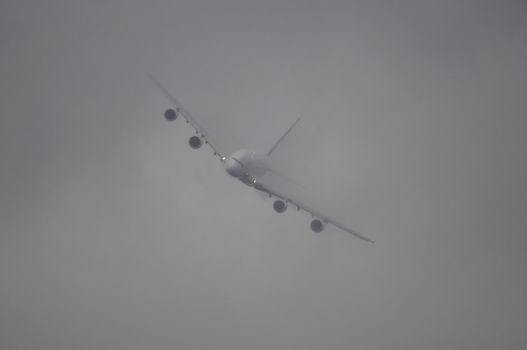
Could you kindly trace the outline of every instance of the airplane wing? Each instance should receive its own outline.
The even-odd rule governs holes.
[[[303,210],[327,224],[328,223],[365,241],[371,243],[376,242],[358,233],[336,221],[319,212],[304,204],[299,201],[294,199],[278,190],[272,189],[269,185],[265,185],[261,183],[257,182],[252,186],[257,190],[278,198],[297,207],[298,210],[302,209]]]
[[[221,152],[216,142],[212,140],[210,136],[202,126],[192,116],[172,94],[153,76],[149,74],[149,77],[152,81],[154,85],[160,92],[164,94],[167,99],[174,105],[177,115],[181,115],[195,130],[197,135],[198,135],[203,139],[205,143],[209,145],[213,151],[215,156],[216,155],[219,157],[221,161],[225,161],[225,154]]]

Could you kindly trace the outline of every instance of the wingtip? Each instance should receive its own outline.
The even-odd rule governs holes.
[[[158,82],[154,75],[152,73],[148,72],[147,71],[146,75],[148,78],[150,80],[155,83],[157,83]]]

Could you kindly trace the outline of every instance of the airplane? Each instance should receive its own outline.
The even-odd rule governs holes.
[[[194,128],[196,134],[190,137],[188,142],[191,149],[198,149],[204,144],[208,145],[212,150],[214,155],[218,157],[228,174],[237,179],[246,185],[275,198],[273,205],[274,210],[278,213],[284,213],[289,205],[291,205],[310,214],[312,218],[310,225],[312,231],[318,233],[322,232],[325,225],[330,224],[363,240],[370,243],[374,243],[375,241],[360,234],[332,219],[322,213],[274,188],[271,188],[268,184],[264,184],[259,180],[265,173],[273,171],[270,167],[269,157],[295,126],[301,118],[299,117],[295,121],[276,142],[269,150],[266,154],[260,154],[254,151],[246,149],[240,149],[229,155],[223,153],[215,142],[201,125],[197,121],[167,89],[153,76],[149,75],[154,85],[171,103],[174,107],[168,109],[164,112],[164,116],[167,121],[173,122],[180,116],[184,118],[186,122]]]

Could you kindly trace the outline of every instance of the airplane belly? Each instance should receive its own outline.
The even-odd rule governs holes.
[[[253,153],[252,153],[248,162],[247,163],[247,167],[248,171],[252,177],[257,178],[262,176],[266,173],[268,169],[268,165],[267,158],[263,156]]]

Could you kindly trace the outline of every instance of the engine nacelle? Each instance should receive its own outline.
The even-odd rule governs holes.
[[[192,136],[189,140],[189,144],[191,148],[196,149],[200,148],[202,145],[202,141],[200,137],[196,136]]]
[[[311,222],[310,226],[313,232],[319,233],[324,230],[324,226],[322,222],[323,221],[321,221],[317,219],[313,219]]]
[[[164,116],[166,120],[170,121],[174,121],[176,120],[178,116],[178,112],[176,110],[172,109],[168,109],[164,112]]]
[[[282,213],[287,209],[287,205],[284,201],[280,200],[275,200],[274,204],[273,202],[273,207],[276,212],[278,213]]]

